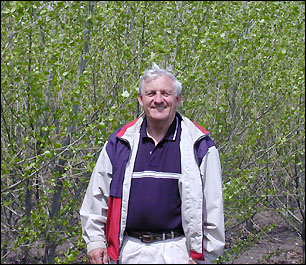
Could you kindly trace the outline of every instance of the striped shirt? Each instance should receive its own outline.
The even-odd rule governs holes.
[[[130,193],[126,230],[129,231],[138,231],[161,232],[169,231],[173,229],[177,229],[182,227],[181,216],[181,202],[178,185],[178,181],[181,175],[181,164],[180,141],[181,130],[180,121],[180,117],[176,116],[163,139],[155,146],[153,139],[147,136],[147,122],[145,118],[140,131],[140,139],[135,163],[134,167]]]

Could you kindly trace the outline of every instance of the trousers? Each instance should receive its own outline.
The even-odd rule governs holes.
[[[186,237],[182,236],[172,239],[163,240],[150,243],[144,243],[140,240],[136,238],[125,235],[124,237],[119,259],[119,264],[188,264],[189,259],[189,255],[186,244]],[[114,261],[110,260],[111,265],[115,263]]]

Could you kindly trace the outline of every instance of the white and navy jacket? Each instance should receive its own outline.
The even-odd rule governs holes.
[[[208,136],[208,132],[203,128],[182,115],[178,114],[182,117],[181,126],[181,139],[180,143],[181,161],[181,174],[178,183],[182,203],[181,207],[182,225],[187,241],[187,246],[191,257],[199,263],[210,263],[223,253],[225,242],[224,219],[222,189],[221,169],[219,155],[214,143]],[[111,136],[105,144],[99,156],[91,177],[80,212],[83,233],[83,237],[87,245],[87,252],[97,248],[107,248],[109,257],[115,261],[119,259],[120,248],[122,244],[127,218],[129,197],[134,165],[140,136],[140,129],[144,118],[143,116],[120,128]],[[201,161],[197,161],[199,156],[195,151],[194,146],[201,140]]]

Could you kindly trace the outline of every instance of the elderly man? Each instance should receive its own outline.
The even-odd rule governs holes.
[[[208,131],[177,112],[177,108],[181,100],[181,84],[172,73],[154,65],[152,69],[145,72],[140,81],[138,100],[144,111],[142,116],[115,131],[104,145],[93,172],[80,212],[84,239],[87,244],[87,251],[90,263],[95,264],[107,263],[140,264],[158,263],[163,264],[196,263],[211,263],[223,253],[225,243],[221,169],[218,152],[213,141],[208,135]]]

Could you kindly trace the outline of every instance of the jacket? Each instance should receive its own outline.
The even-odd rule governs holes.
[[[181,157],[181,176],[178,182],[181,199],[182,225],[187,241],[187,247],[191,258],[201,263],[210,263],[224,252],[225,239],[221,169],[219,155],[214,143],[208,136],[209,132],[186,117],[179,114],[182,118],[181,125],[182,130],[180,143]],[[107,248],[109,257],[116,261],[118,260],[123,239],[127,217],[129,196],[134,163],[136,156],[140,133],[140,128],[143,121],[143,116],[120,128],[112,134],[104,145],[93,171],[80,211],[83,237],[87,245],[87,252],[97,248]],[[195,145],[201,141],[201,156],[195,150]]]

